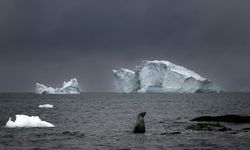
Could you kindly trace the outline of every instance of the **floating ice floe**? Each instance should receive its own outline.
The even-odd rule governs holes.
[[[55,107],[51,104],[42,104],[44,105],[39,105],[39,108],[53,108]]]
[[[113,70],[113,77],[117,93],[118,92],[126,92],[124,93],[138,92],[142,93],[149,92],[175,92],[186,93],[209,92],[220,92],[223,90],[211,81],[188,69],[182,66],[177,65],[167,61],[160,61],[156,60],[154,61],[142,61],[141,65],[137,66],[135,71],[133,71],[126,69]]]
[[[38,83],[36,83],[35,93],[38,94],[80,94],[81,90],[78,83],[76,78],[72,79],[70,81],[66,82],[63,83],[63,87],[61,88],[56,88],[48,87],[42,84]]]
[[[54,125],[48,122],[44,121],[43,121],[38,117],[40,116],[34,116],[20,115],[16,115],[16,120],[14,121],[11,120],[11,116],[9,119],[7,123],[6,122],[6,127],[11,128],[22,128],[39,127],[55,127]]]

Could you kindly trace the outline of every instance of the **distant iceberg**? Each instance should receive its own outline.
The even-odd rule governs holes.
[[[11,128],[22,128],[39,127],[55,127],[54,125],[48,122],[44,121],[43,121],[38,117],[40,116],[30,116],[32,117],[25,115],[16,115],[16,120],[14,121],[12,121],[10,117],[7,123],[6,122],[6,127]]]
[[[40,105],[37,107],[42,108],[53,108],[55,107],[51,104],[42,104],[44,105]]]
[[[76,78],[72,79],[70,81],[66,82],[63,83],[63,87],[61,88],[56,88],[48,87],[42,84],[38,83],[36,83],[35,93],[40,94],[80,94],[81,90],[78,83]]]
[[[186,68],[172,63],[167,61],[160,61],[157,60],[153,61],[143,61],[140,66],[137,66],[135,72],[127,69],[113,70],[113,76],[115,87],[117,92],[122,92],[126,93],[137,92],[143,93],[148,92],[173,92],[186,93],[209,92],[220,92],[223,90],[215,84],[213,82]]]

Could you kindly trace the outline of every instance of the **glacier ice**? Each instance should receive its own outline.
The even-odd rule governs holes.
[[[127,69],[122,68],[118,70],[113,70],[113,75],[115,76],[113,76],[115,84],[114,82],[114,84],[116,89],[121,92],[128,93],[135,92],[137,89],[137,81],[135,77],[135,72],[132,71]]]
[[[55,127],[54,125],[48,122],[44,121],[43,121],[38,117],[40,116],[34,116],[20,115],[16,115],[16,120],[14,121],[11,120],[11,116],[9,119],[6,124],[6,127],[11,128],[22,128],[39,127]]]
[[[201,76],[193,71],[189,70],[186,68],[172,63],[167,61],[157,61],[159,60],[150,61],[144,60],[146,61],[142,61],[141,65],[137,66],[135,72],[127,69],[113,70],[114,80],[115,86],[117,92],[123,92],[127,93],[134,92],[138,92],[142,93],[149,92],[175,92],[185,93],[208,92],[219,92],[223,90],[211,81]]]
[[[38,83],[36,83],[35,93],[40,94],[80,94],[81,90],[78,83],[76,78],[72,79],[70,81],[66,82],[63,83],[63,87],[61,88],[56,88],[48,87],[42,84]]]
[[[37,106],[40,108],[53,108],[55,107],[51,104],[43,104],[41,105]]]

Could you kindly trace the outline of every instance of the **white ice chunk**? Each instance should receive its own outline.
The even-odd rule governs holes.
[[[55,107],[51,104],[43,104],[38,106],[40,107],[38,108],[53,108]]]
[[[14,121],[12,121],[10,117],[7,123],[6,122],[6,127],[11,128],[22,128],[39,127],[55,127],[54,125],[48,122],[44,121],[43,121],[38,117],[40,116],[34,116],[20,115],[16,115],[16,120]]]
[[[42,84],[38,83],[36,83],[35,93],[40,94],[80,94],[81,90],[78,83],[76,78],[72,79],[70,81],[66,82],[63,83],[63,87],[61,88],[56,88],[48,87]]]

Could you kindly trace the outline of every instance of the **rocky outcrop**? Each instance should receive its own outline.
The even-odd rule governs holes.
[[[250,116],[246,116],[234,115],[224,115],[220,116],[203,116],[192,119],[191,121],[198,121],[200,122],[204,121],[208,122],[210,121],[217,122],[221,122],[236,123],[250,123]]]
[[[227,127],[222,125],[218,123],[213,122],[209,122],[207,123],[200,123],[194,124],[190,126],[189,125],[186,129],[190,130],[199,131],[227,131],[232,129],[228,128]]]

